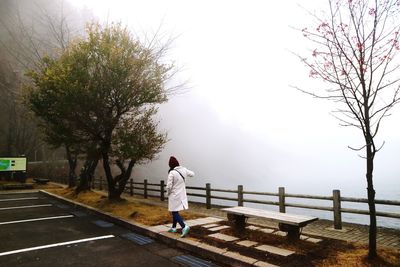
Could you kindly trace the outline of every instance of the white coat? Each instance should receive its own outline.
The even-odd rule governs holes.
[[[193,177],[195,173],[181,166],[178,166],[169,172],[166,186],[168,198],[168,211],[178,211],[188,209],[188,201],[186,192],[185,181],[187,177]],[[185,180],[182,177],[178,172],[178,171],[184,176]]]

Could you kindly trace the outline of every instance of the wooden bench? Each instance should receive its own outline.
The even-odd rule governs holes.
[[[44,178],[33,178],[34,181],[38,184],[46,184],[51,180]]]
[[[228,220],[232,223],[237,230],[242,231],[245,229],[246,219],[249,217],[265,218],[279,223],[279,228],[280,230],[288,233],[287,236],[289,239],[293,239],[297,240],[300,236],[300,228],[303,227],[312,222],[319,219],[316,217],[304,216],[300,215],[284,213],[262,210],[253,208],[243,207],[239,207],[224,208],[223,211],[227,212]]]

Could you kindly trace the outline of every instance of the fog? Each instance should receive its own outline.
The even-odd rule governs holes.
[[[181,70],[176,78],[178,81],[187,80],[188,92],[171,98],[169,102],[161,106],[159,111],[160,129],[167,130],[170,140],[158,158],[152,162],[135,168],[134,177],[138,180],[147,179],[153,182],[166,179],[169,156],[175,155],[181,164],[195,171],[196,177],[187,184],[200,187],[209,182],[214,187],[232,189],[241,183],[245,189],[270,192],[277,192],[277,187],[284,186],[289,193],[330,195],[333,189],[340,189],[343,196],[366,197],[365,160],[347,146],[360,147],[363,143],[362,133],[358,129],[339,126],[339,121],[330,114],[335,103],[314,99],[294,89],[291,84],[307,89],[318,88],[322,85],[308,77],[308,72],[293,52],[309,56],[313,47],[302,39],[302,35],[291,27],[303,28],[310,25],[311,18],[302,7],[312,12],[324,6],[326,1],[319,1],[319,7],[312,0],[302,1],[228,1],[116,1],[83,1],[70,1],[79,8],[86,7],[92,10],[101,20],[120,21],[129,25],[132,31],[155,33],[161,24],[161,32],[176,37],[169,56]],[[394,108],[392,116],[385,119],[377,139],[377,145],[385,141],[385,146],[376,156],[374,179],[378,198],[391,199],[400,199],[400,167],[398,153],[400,149],[400,108]]]

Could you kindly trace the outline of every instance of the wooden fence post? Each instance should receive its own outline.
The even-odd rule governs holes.
[[[211,209],[211,185],[210,183],[206,183],[206,207],[207,209]]]
[[[161,180],[160,185],[160,197],[161,201],[164,201],[165,199],[164,191],[165,183],[164,185],[164,180]]]
[[[286,212],[285,201],[285,188],[283,187],[279,187],[279,212],[284,213]]]
[[[133,180],[131,177],[130,182],[130,196],[133,196]]]
[[[148,196],[147,191],[148,183],[147,179],[144,179],[144,198],[147,198]]]
[[[342,225],[341,208],[341,203],[340,194],[340,190],[333,190],[333,203],[334,221],[334,229],[342,229]]]
[[[243,185],[238,185],[238,206],[243,206]]]

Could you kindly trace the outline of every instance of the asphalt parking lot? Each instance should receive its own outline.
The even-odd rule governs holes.
[[[17,193],[13,194],[0,194],[0,266],[147,266],[200,266],[204,267],[216,265],[182,250],[171,248],[148,237],[133,232],[103,220],[93,215],[38,193]]]

